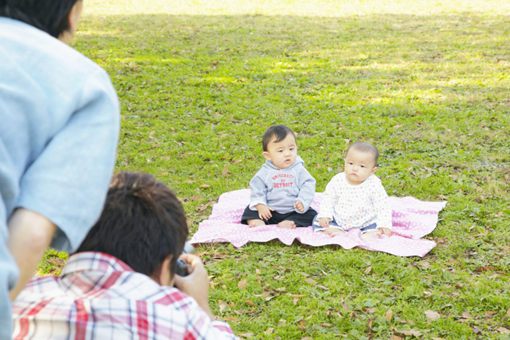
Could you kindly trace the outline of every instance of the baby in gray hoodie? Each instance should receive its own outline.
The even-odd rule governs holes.
[[[303,160],[297,155],[297,146],[294,132],[289,128],[283,125],[276,125],[267,129],[263,137],[263,155],[266,161],[250,182],[251,195],[249,204],[244,211],[241,222],[253,227],[269,224],[276,224],[281,227],[290,228],[310,226],[317,213],[310,205],[314,197],[316,181],[305,168]]]

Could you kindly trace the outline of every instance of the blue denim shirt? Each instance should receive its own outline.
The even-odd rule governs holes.
[[[100,214],[114,166],[120,119],[118,100],[107,74],[97,65],[70,47],[42,31],[19,21],[0,17],[0,338],[10,338],[10,308],[7,295],[9,289],[15,285],[17,269],[6,247],[8,237],[7,222],[14,209],[21,207],[40,213],[58,226],[58,231],[51,246],[72,252],[81,242]]]

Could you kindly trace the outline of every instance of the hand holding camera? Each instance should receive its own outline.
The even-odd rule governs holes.
[[[186,294],[194,298],[198,304],[208,315],[212,317],[212,314],[209,308],[208,300],[209,280],[208,275],[203,263],[199,257],[195,255],[183,253],[180,258],[186,265],[189,274],[186,276],[175,275],[175,279],[174,283],[176,288],[177,288]]]
[[[182,258],[177,259],[176,268],[176,274],[183,277],[189,275],[190,273],[190,269],[187,264],[185,260],[181,257]],[[193,254],[195,250],[193,246],[188,242],[186,242],[184,247],[183,254]]]

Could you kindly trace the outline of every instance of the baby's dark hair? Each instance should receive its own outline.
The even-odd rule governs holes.
[[[291,129],[284,125],[275,125],[270,127],[269,127],[264,134],[263,137],[262,141],[263,151],[267,151],[267,148],[270,141],[274,138],[275,138],[275,142],[279,142],[286,138],[290,133],[295,139],[295,135],[294,133]]]
[[[377,165],[379,156],[379,152],[377,148],[371,144],[366,142],[356,142],[352,144],[351,144],[348,149],[347,148],[346,154],[352,149],[358,150],[364,152],[369,152],[373,154],[375,162],[375,165]]]

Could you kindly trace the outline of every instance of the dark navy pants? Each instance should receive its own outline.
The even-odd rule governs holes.
[[[293,221],[297,227],[307,227],[312,225],[312,222],[317,213],[314,209],[310,208],[304,213],[290,212],[291,213],[282,214],[272,210],[272,217],[268,220],[264,222],[267,224],[277,224],[285,220]],[[247,224],[247,220],[260,219],[259,215],[257,210],[252,210],[247,207],[244,211],[242,216],[241,223]]]

